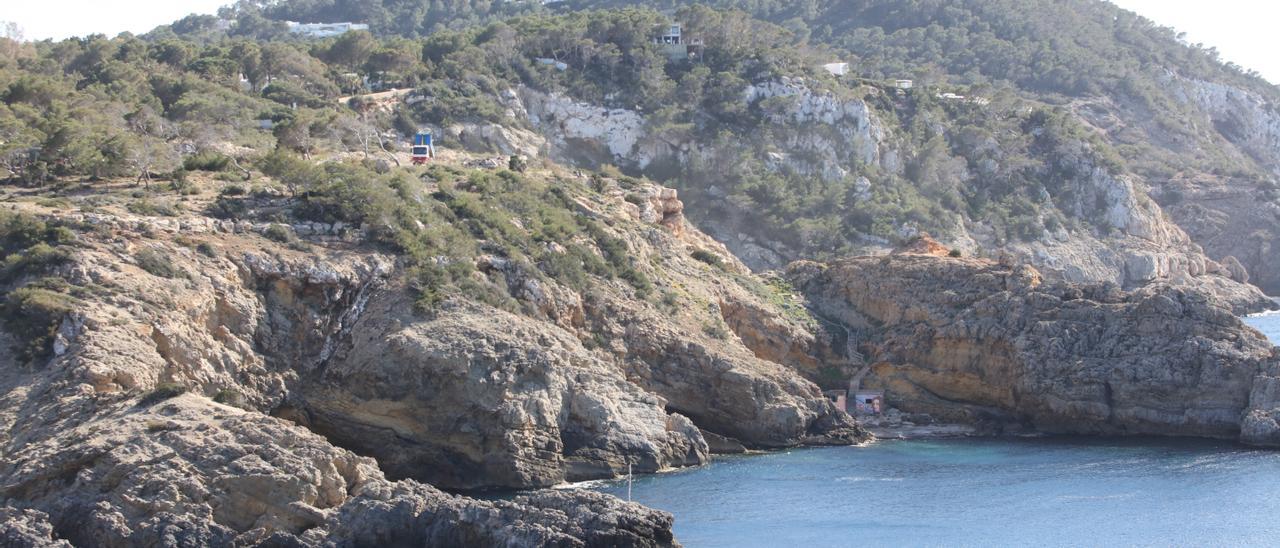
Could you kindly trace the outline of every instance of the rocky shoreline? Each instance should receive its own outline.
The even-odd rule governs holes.
[[[1043,280],[1033,267],[979,259],[949,257],[946,249],[927,246],[888,256],[851,258],[828,265],[797,263],[789,267],[788,276],[826,316],[840,319],[857,338],[871,372],[863,386],[884,390],[889,404],[910,413],[927,413],[943,421],[970,424],[992,423],[1007,428],[1052,433],[1186,436],[1231,439],[1254,445],[1277,445],[1275,373],[1280,366],[1280,353],[1266,338],[1233,315],[1231,307],[1201,292],[1159,284],[1128,292],[1108,285],[1083,285]]]
[[[684,223],[674,193],[654,188],[640,207],[617,194],[580,200],[578,208],[611,221],[619,240],[664,269],[652,271],[700,307],[661,307],[613,284],[581,294],[493,255],[477,258],[477,274],[505,283],[524,305],[519,314],[459,298],[424,316],[414,310],[396,258],[319,236],[305,251],[246,232],[182,232],[186,240],[141,221],[104,223],[83,232],[59,276],[78,289],[76,310],[60,319],[49,359],[35,364],[0,355],[3,468],[0,472],[0,539],[15,545],[85,544],[107,546],[190,544],[301,545],[385,544],[611,546],[674,546],[671,515],[582,490],[544,490],[556,485],[703,465],[716,455],[810,445],[852,445],[870,440],[981,435],[1014,431],[1205,436],[1280,446],[1280,361],[1271,346],[1231,315],[1230,307],[1192,289],[1155,285],[1134,291],[1043,280],[1033,267],[949,256],[945,248],[924,245],[891,256],[851,258],[831,264],[794,263],[785,275],[804,296],[768,290],[714,241]],[[871,369],[864,385],[884,389],[897,412],[859,424],[824,396],[814,381],[849,377],[862,365]],[[439,490],[518,489],[524,493],[508,501],[478,501]],[[144,250],[171,258],[174,276],[157,276],[137,263]],[[724,255],[719,267],[691,257],[710,248]],[[840,330],[796,312],[810,306]]]

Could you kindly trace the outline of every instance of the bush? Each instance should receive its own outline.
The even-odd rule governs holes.
[[[723,262],[720,256],[708,251],[699,249],[692,252],[691,257],[699,261],[718,268],[723,268]]]
[[[145,248],[134,255],[138,266],[147,272],[153,275],[164,278],[175,278],[180,277],[184,274],[180,269],[173,264],[169,256],[160,250],[152,248]]]
[[[190,187],[189,174],[189,170],[183,169],[177,169],[170,173],[170,185],[173,191],[186,195],[195,190]]]
[[[19,279],[26,275],[42,273],[67,262],[70,258],[70,253],[62,247],[53,247],[48,244],[40,242],[25,250],[6,256],[0,274],[0,283],[8,283]]]
[[[43,287],[38,282],[14,290],[4,300],[3,312],[5,326],[18,340],[17,354],[22,361],[27,362],[45,359],[52,353],[53,343],[62,319],[77,308],[78,302],[71,296]]]
[[[263,236],[271,240],[281,243],[289,244],[295,241],[296,237],[292,229],[282,224],[272,224],[263,232]]]
[[[161,383],[152,390],[141,397],[136,405],[139,407],[148,407],[165,400],[171,399],[187,392],[187,387],[176,383]]]
[[[245,198],[235,197],[223,195],[218,197],[209,207],[207,212],[210,216],[221,219],[234,220],[240,220],[247,216],[249,212],[249,205]]]
[[[66,227],[49,225],[43,221],[28,215],[0,212],[0,256],[4,257],[0,265],[0,283],[9,283],[28,275],[43,273],[68,261],[71,253],[65,245],[75,241],[76,234]]]
[[[148,216],[163,216],[170,217],[179,215],[182,209],[180,205],[162,202],[154,202],[145,197],[143,197],[135,201],[129,203],[126,207],[128,211],[137,215]]]
[[[230,158],[220,153],[212,151],[205,151],[194,155],[188,156],[183,160],[183,169],[187,171],[198,171],[217,172],[224,171],[230,164]]]
[[[216,249],[212,245],[207,242],[199,242],[195,247],[196,251],[208,257],[214,258],[218,257],[218,253]]]
[[[230,389],[221,389],[213,396],[212,400],[217,403],[236,407],[241,407],[244,403],[244,396],[238,391]]]
[[[511,155],[508,164],[508,169],[513,172],[522,173],[526,171],[527,167],[527,161],[522,156],[516,155]]]
[[[953,249],[948,253],[949,257],[956,258],[962,257],[962,253],[961,250],[957,249]]]

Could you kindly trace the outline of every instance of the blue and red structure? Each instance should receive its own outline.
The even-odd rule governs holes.
[[[411,160],[413,165],[423,165],[435,156],[432,133],[428,131],[421,131],[414,135],[411,150]]]

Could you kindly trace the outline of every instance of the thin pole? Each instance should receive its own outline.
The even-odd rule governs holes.
[[[628,463],[628,470],[627,499],[629,503],[632,499],[632,467],[631,463]]]

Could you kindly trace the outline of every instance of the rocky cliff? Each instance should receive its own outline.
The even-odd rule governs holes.
[[[791,265],[787,274],[825,316],[837,318],[855,332],[872,371],[862,385],[886,390],[890,405],[953,420],[1067,433],[1188,435],[1234,439],[1257,444],[1275,445],[1274,374],[1280,355],[1264,336],[1241,323],[1223,303],[1204,293],[1160,283],[1129,292],[1113,286],[1046,281],[1033,266],[948,256],[944,253],[903,252],[883,257],[850,258],[825,265],[804,262]]]
[[[756,270],[782,268],[787,262],[823,253],[819,248],[847,244],[798,240],[782,233],[773,221],[760,222],[759,212],[723,190],[737,183],[723,179],[737,172],[727,163],[746,156],[762,159],[762,167],[777,173],[838,185],[855,178],[853,199],[853,208],[865,207],[875,193],[892,192],[897,179],[921,176],[909,170],[922,154],[885,116],[907,116],[905,112],[884,112],[885,107],[906,111],[903,101],[876,87],[815,89],[805,78],[783,78],[746,85],[740,105],[768,127],[767,132],[744,132],[736,140],[712,139],[686,129],[658,128],[640,112],[592,105],[558,93],[544,93],[528,87],[506,91],[501,98],[516,121],[525,120],[537,131],[515,134],[494,124],[450,130],[468,145],[511,153],[537,151],[560,161],[589,166],[615,164],[657,177],[679,174],[695,222]],[[1195,241],[1152,200],[1142,179],[1105,165],[1088,142],[1079,139],[1049,140],[1028,153],[1044,159],[1037,176],[1044,181],[1059,179],[1053,198],[1046,193],[1036,205],[1042,222],[1056,212],[1077,222],[1048,230],[1035,239],[1008,238],[1000,225],[962,213],[937,216],[947,241],[969,253],[1011,253],[1041,269],[1046,276],[1078,283],[1111,282],[1129,289],[1160,281],[1213,292],[1240,312],[1261,310],[1272,306],[1260,291],[1246,284],[1247,274],[1235,274],[1207,256],[1198,243],[1233,238],[1217,224],[1195,232]],[[946,183],[913,182],[919,192],[953,192],[928,185],[961,188],[1030,168],[1007,159],[1021,153],[1007,148],[1018,145],[988,140],[960,146],[990,151],[982,162],[951,155],[941,176]],[[925,123],[960,142],[967,138],[958,121],[930,118]],[[864,235],[851,245],[864,251],[888,250],[889,240]],[[898,219],[895,234],[905,238],[921,232],[917,224]],[[1254,261],[1257,251],[1237,252],[1250,258],[1248,268],[1265,268],[1265,259]],[[1002,106],[1010,117],[1030,106]],[[1214,246],[1214,256],[1226,260],[1225,248]]]
[[[278,224],[261,236],[252,223],[222,223],[191,213],[169,219],[125,213],[109,206],[85,215],[21,202],[18,209],[70,233],[66,259],[50,272],[66,284],[18,279],[75,304],[54,319],[48,354],[26,362],[15,351],[0,358],[4,372],[0,492],[12,521],[2,533],[14,538],[112,546],[242,543],[615,546],[673,544],[670,515],[582,491],[531,493],[506,502],[480,502],[435,489],[536,488],[576,481],[702,464],[710,459],[709,437],[721,448],[855,443],[867,435],[779,356],[757,355],[750,344],[771,335],[741,325],[742,338],[728,327],[729,309],[750,308],[782,332],[806,332],[724,248],[685,224],[675,191],[648,185],[625,191],[606,178],[599,194],[569,179],[562,182],[579,214],[596,219],[662,289],[661,298],[642,299],[624,282],[595,280],[583,291],[531,271],[529,264],[495,255],[473,256],[476,283],[502,284],[518,305],[508,310],[455,294],[427,313],[414,305],[402,260],[350,236],[312,230],[283,244]],[[20,346],[20,333],[4,331],[5,346]],[[796,355],[819,353],[812,335]]]

